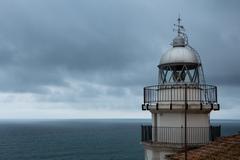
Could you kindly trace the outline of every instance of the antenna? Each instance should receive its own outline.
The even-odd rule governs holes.
[[[177,24],[174,24],[173,32],[174,31],[176,31],[178,34],[178,36],[182,36],[184,39],[187,46],[188,44],[188,38],[185,32],[186,31],[183,25],[181,25],[182,18],[181,20],[180,15],[179,13],[177,20]]]
[[[178,35],[179,36],[184,34],[185,29],[183,25],[181,25],[182,18],[181,20],[180,15],[180,13],[177,20],[177,24],[174,24],[175,29],[174,27],[173,31],[177,31]]]

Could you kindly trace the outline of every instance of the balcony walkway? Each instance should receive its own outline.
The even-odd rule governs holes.
[[[145,143],[155,144],[162,145],[173,144],[180,145],[184,144],[185,141],[184,136],[185,132],[185,128],[183,127],[156,127],[154,128],[150,125],[142,125],[141,128],[141,141]],[[187,127],[187,141],[188,145],[201,145],[209,143],[210,141],[214,141],[217,137],[220,137],[221,127],[222,126],[212,126],[208,127]]]
[[[219,105],[217,102],[217,87],[212,85],[202,84],[166,84],[162,85],[156,85],[152,86],[144,87],[144,102],[142,106],[142,110],[157,109],[155,110],[164,109],[171,109],[169,110],[176,109],[182,109],[180,105],[184,105],[186,101],[191,107],[188,109],[198,109],[219,110]]]

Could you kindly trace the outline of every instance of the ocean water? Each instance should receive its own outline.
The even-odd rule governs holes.
[[[140,128],[141,124],[150,123],[150,120],[144,120],[140,119],[136,120],[114,120],[108,119],[110,120],[0,120],[0,160],[144,160],[144,155],[143,148],[140,142],[141,133]],[[240,120],[212,120],[211,123],[216,125],[221,124],[222,128],[222,135],[227,135],[236,134],[240,129]]]

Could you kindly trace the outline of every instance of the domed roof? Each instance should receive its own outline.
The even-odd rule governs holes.
[[[200,62],[198,60],[197,54],[191,48],[187,47],[174,47],[170,49],[165,53],[161,56],[160,63],[159,65],[170,64],[188,63],[193,64],[199,64]]]
[[[178,36],[173,39],[173,47],[182,47],[186,46],[186,43],[184,37],[178,35]]]

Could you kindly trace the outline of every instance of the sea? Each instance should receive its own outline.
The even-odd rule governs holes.
[[[141,129],[141,124],[150,124],[150,119],[95,119],[89,120],[78,119],[74,120],[0,120],[0,160],[144,160],[144,154],[143,147],[140,143]],[[240,129],[240,120],[211,120],[212,125],[221,125],[221,134],[225,136],[239,133]]]

